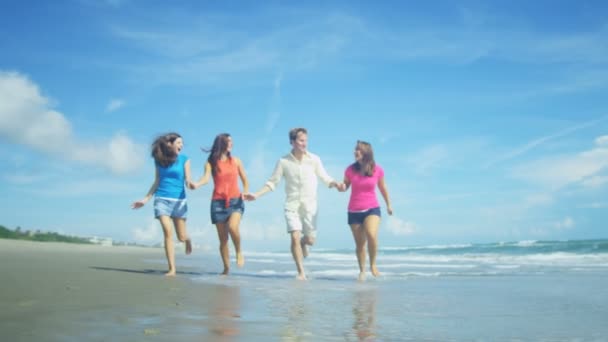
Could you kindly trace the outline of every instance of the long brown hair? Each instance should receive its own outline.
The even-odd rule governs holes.
[[[212,174],[215,175],[217,170],[217,162],[221,157],[225,152],[227,157],[230,161],[232,159],[231,154],[227,149],[228,147],[228,141],[231,135],[227,133],[221,133],[216,136],[214,140],[213,144],[210,150],[201,149],[205,152],[209,153],[209,156],[207,160],[211,166]]]
[[[360,161],[356,161],[353,165],[354,170],[360,174],[367,176],[372,176],[374,172],[375,168],[375,163],[374,159],[373,150],[371,144],[367,142],[358,140],[356,145],[356,149],[360,151],[362,156]]]
[[[151,155],[159,166],[165,167],[169,166],[175,162],[177,158],[177,154],[174,149],[171,145],[179,138],[182,136],[177,133],[171,132],[158,136],[151,145]]]

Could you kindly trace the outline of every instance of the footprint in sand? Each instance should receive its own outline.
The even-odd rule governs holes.
[[[158,329],[144,329],[144,335],[147,336],[152,336],[160,334],[160,330]]]
[[[20,307],[31,307],[35,305],[36,303],[36,301],[34,300],[25,300],[18,302],[17,306],[18,305]]]

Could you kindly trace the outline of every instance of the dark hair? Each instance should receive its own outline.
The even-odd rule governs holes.
[[[151,155],[159,166],[165,167],[169,166],[175,162],[177,158],[177,154],[174,149],[170,145],[182,136],[177,133],[172,132],[170,133],[164,134],[157,137],[154,141],[151,146]]]
[[[307,134],[307,130],[305,128],[297,127],[299,128],[294,128],[289,131],[289,139],[290,143],[294,142],[297,138],[297,136],[300,132],[301,133]]]
[[[373,154],[373,150],[371,144],[367,142],[358,140],[356,145],[356,149],[358,149],[361,153],[361,160],[354,163],[353,167],[356,172],[365,176],[372,176],[374,172],[375,167],[375,163]]]
[[[212,174],[215,175],[217,168],[217,161],[221,158],[222,154],[226,153],[228,159],[232,159],[231,154],[228,150],[227,152],[228,144],[228,139],[230,138],[230,134],[226,133],[222,133],[217,135],[214,140],[213,144],[210,150],[202,149],[205,152],[210,153],[207,160],[211,166],[212,170]]]

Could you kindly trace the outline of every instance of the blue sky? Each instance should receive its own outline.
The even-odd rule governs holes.
[[[287,131],[299,125],[309,128],[309,149],[321,157],[331,175],[339,179],[352,160],[356,139],[372,142],[377,162],[384,167],[395,215],[382,217],[380,246],[530,240],[603,238],[608,216],[608,5],[602,1],[398,1],[392,2],[318,1],[213,2],[193,1],[68,0],[51,2],[3,1],[0,5],[0,157],[4,161],[0,176],[0,223],[11,228],[36,229],[146,243],[161,242],[161,231],[149,205],[136,212],[128,206],[146,193],[155,176],[148,146],[157,134],[174,130],[182,134],[195,176],[202,174],[205,157],[198,147],[209,147],[217,133],[228,132],[234,137],[234,154],[243,159],[253,192],[259,189],[270,175],[277,159],[289,150]],[[284,195],[282,188],[248,205],[241,226],[245,250],[288,249],[282,211]],[[353,241],[345,219],[348,196],[320,187],[319,248],[352,248]],[[211,186],[189,193],[188,228],[197,246],[215,250],[218,241],[208,213]]]

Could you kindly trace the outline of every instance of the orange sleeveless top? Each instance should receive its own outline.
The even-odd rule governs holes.
[[[234,158],[232,159],[218,160],[216,166],[215,174],[213,175],[214,185],[214,189],[212,197],[213,200],[217,200],[222,199],[226,201],[226,207],[228,207],[230,199],[240,197],[241,193],[238,184],[238,176],[239,176],[237,163]]]

